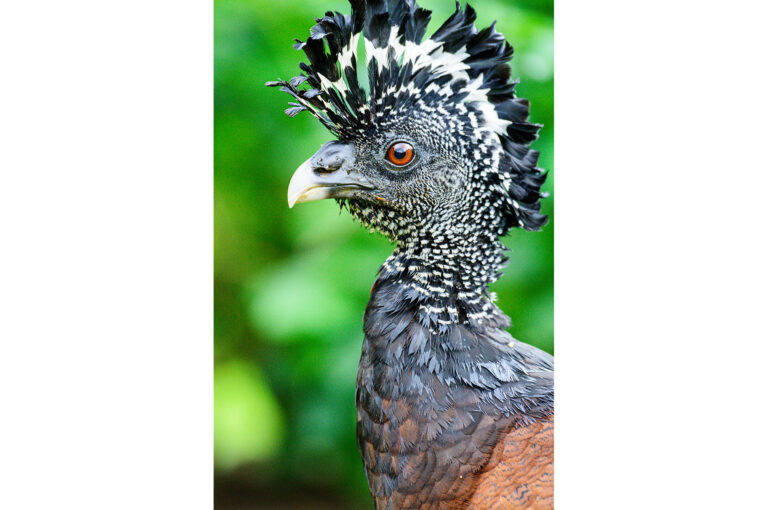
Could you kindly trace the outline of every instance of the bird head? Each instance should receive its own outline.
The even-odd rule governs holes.
[[[540,212],[541,187],[547,175],[537,167],[538,152],[528,149],[541,126],[528,123],[529,101],[516,97],[508,63],[514,51],[493,25],[480,31],[475,27],[476,12],[467,4],[463,10],[457,1],[455,12],[428,38],[424,39],[432,12],[418,6],[414,0],[351,0],[351,15],[329,12],[315,22],[306,41],[297,40],[295,48],[304,51],[309,62],[299,64],[303,74],[289,80],[269,82],[267,86],[279,86],[295,99],[286,112],[290,117],[307,110],[336,136],[300,166],[289,183],[288,205],[334,197],[367,227],[382,232],[399,245],[427,237],[444,246],[481,239],[496,240],[514,226],[537,231],[547,220]]]

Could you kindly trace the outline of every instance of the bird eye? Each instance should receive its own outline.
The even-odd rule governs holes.
[[[396,142],[387,151],[386,157],[389,162],[397,166],[404,166],[413,160],[414,154],[414,150],[412,145],[406,142]]]

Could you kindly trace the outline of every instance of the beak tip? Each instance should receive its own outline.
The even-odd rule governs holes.
[[[288,207],[292,208],[299,202],[312,183],[311,159],[304,162],[295,172],[290,181],[287,192],[287,197]]]

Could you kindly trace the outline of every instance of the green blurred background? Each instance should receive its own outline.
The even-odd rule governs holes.
[[[296,76],[303,54],[292,49],[293,37],[306,39],[314,19],[328,10],[350,11],[345,0],[215,0],[215,340],[215,402],[214,406],[215,498],[216,509],[372,508],[355,440],[354,384],[362,337],[362,316],[376,271],[392,249],[384,239],[364,231],[331,201],[314,202],[288,210],[285,193],[292,172],[331,136],[311,115],[303,113],[292,119],[283,114],[290,96],[264,86],[265,81]],[[478,12],[478,26],[483,27],[493,21],[514,47],[513,76],[521,79],[517,91],[532,102],[532,121],[545,124],[535,148],[541,151],[540,167],[553,170],[553,34],[552,1],[477,0],[470,3]],[[501,308],[513,319],[512,334],[519,339],[553,352],[553,221],[540,233],[513,232],[505,239],[511,260],[503,278],[493,286]],[[452,0],[422,0],[419,4],[434,11],[428,35],[455,9]],[[552,198],[543,204],[552,221]],[[552,192],[552,176],[544,188]]]

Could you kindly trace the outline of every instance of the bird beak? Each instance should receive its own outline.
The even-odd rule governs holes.
[[[300,166],[293,175],[290,182],[287,195],[289,207],[293,207],[296,203],[314,201],[329,198],[350,198],[374,187],[354,167],[354,146],[335,141],[324,144],[319,151]]]

